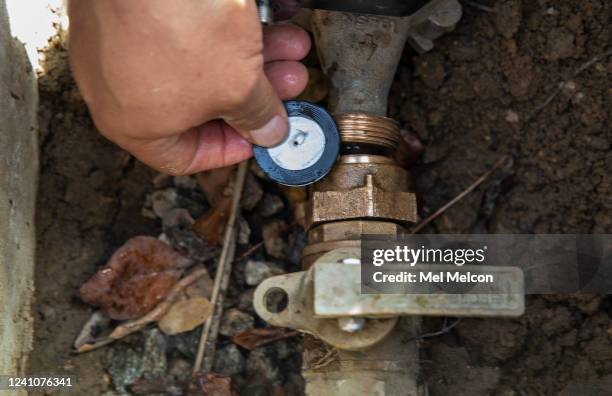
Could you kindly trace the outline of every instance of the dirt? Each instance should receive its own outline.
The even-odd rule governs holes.
[[[390,114],[421,138],[426,149],[414,170],[423,218],[453,198],[505,154],[511,157],[510,165],[434,222],[425,232],[464,233],[612,233],[612,132],[610,128],[612,89],[612,4],[604,0],[574,1],[483,0],[464,4],[464,17],[455,31],[437,41],[433,52],[420,56],[407,48],[396,78],[390,102]],[[97,134],[67,68],[66,50],[59,37],[50,45],[44,74],[40,78],[41,105],[42,163],[38,210],[38,258],[36,280],[36,341],[30,364],[31,373],[71,373],[79,376],[78,394],[101,394],[113,388],[105,372],[110,352],[105,349],[78,356],[70,354],[74,338],[92,310],[76,297],[78,288],[129,236],[159,234],[159,224],[140,215],[146,193],[151,192],[154,173]],[[516,320],[464,319],[444,335],[424,340],[421,350],[423,373],[431,395],[612,395],[612,299],[608,296],[531,296],[524,316]],[[427,319],[423,331],[435,331],[443,326],[442,319]]]

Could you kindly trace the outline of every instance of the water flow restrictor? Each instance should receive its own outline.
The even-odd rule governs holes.
[[[335,122],[332,117],[324,108],[305,101],[287,101],[285,105],[289,121],[289,133],[286,139],[278,145],[270,148],[254,146],[253,150],[255,159],[262,170],[274,181],[284,185],[293,186],[303,186],[311,184],[319,180],[329,173],[338,156],[340,147],[340,136]]]

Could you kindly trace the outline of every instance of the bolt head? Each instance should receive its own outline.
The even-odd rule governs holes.
[[[350,333],[354,333],[360,331],[365,327],[366,319],[362,317],[342,317],[338,319],[338,323],[341,330]]]

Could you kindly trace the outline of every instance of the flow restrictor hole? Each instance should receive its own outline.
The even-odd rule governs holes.
[[[269,289],[265,294],[264,297],[264,303],[267,310],[272,313],[281,313],[287,308],[288,304],[288,295],[286,291],[280,288],[277,287]]]

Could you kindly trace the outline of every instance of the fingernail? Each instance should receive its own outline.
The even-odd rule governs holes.
[[[274,146],[282,142],[286,137],[288,133],[288,124],[285,118],[278,115],[276,115],[266,124],[261,128],[251,131],[250,134],[254,143],[260,146],[269,147]]]

